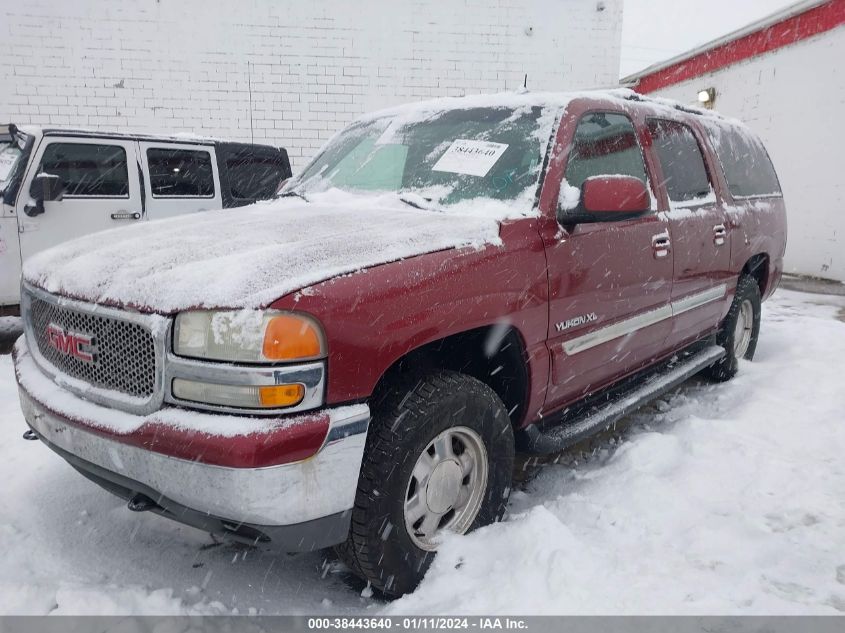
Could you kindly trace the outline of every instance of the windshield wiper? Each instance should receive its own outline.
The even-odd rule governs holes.
[[[294,196],[300,198],[306,202],[310,202],[304,194],[298,191],[292,189],[292,190],[287,191],[279,194],[278,197],[290,197]]]
[[[428,198],[417,194],[409,195],[400,192],[397,196],[399,200],[408,205],[417,209],[431,211],[442,211],[442,209],[435,205],[432,198]]]
[[[406,204],[415,208],[425,210],[425,207],[414,201],[400,194],[398,197],[400,201]]]

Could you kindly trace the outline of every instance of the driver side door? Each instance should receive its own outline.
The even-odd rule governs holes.
[[[136,142],[129,140],[95,138],[46,136],[42,141],[27,173],[17,199],[16,208],[22,261],[38,252],[67,240],[99,231],[133,223],[142,219],[142,203],[136,153]],[[59,176],[64,189],[63,199],[43,202],[43,213],[39,213],[31,194],[32,183],[35,176],[42,173]]]
[[[550,313],[548,338],[552,363],[546,410],[555,410],[603,388],[660,356],[671,327],[670,299],[673,271],[673,257],[666,218],[657,213],[655,191],[651,189],[642,146],[644,138],[627,112],[612,111],[586,111],[578,121],[571,138],[565,139],[561,146],[570,148],[561,185],[559,227],[556,235],[545,237],[550,283]],[[626,175],[641,179],[650,190],[653,210],[632,218],[612,221],[567,224],[566,208],[574,209],[579,203],[582,184],[588,177]]]

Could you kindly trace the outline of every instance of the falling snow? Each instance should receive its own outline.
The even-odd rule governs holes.
[[[10,356],[0,356],[0,425],[4,439],[0,461],[4,483],[0,491],[0,614],[13,613],[370,613],[810,613],[833,614],[845,611],[845,395],[838,370],[845,355],[845,299],[780,291],[764,308],[762,335],[755,363],[744,363],[734,381],[716,386],[695,380],[632,417],[626,432],[598,442],[592,455],[566,455],[512,492],[508,520],[464,537],[451,537],[417,592],[389,605],[382,602],[325,552],[282,558],[220,544],[206,534],[153,515],[127,512],[123,503],[84,479],[42,445],[18,439],[25,428],[17,403]]]

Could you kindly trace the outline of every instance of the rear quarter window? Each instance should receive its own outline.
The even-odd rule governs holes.
[[[268,199],[274,195],[285,175],[285,169],[280,157],[264,153],[242,150],[226,156],[225,160],[231,194],[233,198],[241,200]]]
[[[736,127],[707,125],[707,129],[723,171],[731,195],[735,198],[782,195],[778,179],[771,161],[761,141],[746,130]]]

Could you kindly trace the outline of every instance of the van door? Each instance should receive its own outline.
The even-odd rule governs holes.
[[[142,166],[144,170],[144,184],[146,196],[146,214],[149,219],[160,219],[188,213],[222,208],[220,180],[214,146],[208,145],[185,144],[141,141],[139,145]]]
[[[0,316],[2,316],[2,306],[19,304],[19,292],[21,265],[19,239],[17,224],[12,208],[5,205],[0,199]]]
[[[638,217],[616,221],[561,225],[556,235],[545,238],[550,282],[550,304],[549,343],[552,360],[552,372],[546,404],[546,409],[553,410],[596,391],[653,360],[663,352],[670,325],[670,297],[673,269],[667,222],[656,208]],[[583,113],[571,138],[557,139],[560,147],[571,147],[565,168],[561,200],[574,206],[582,183],[589,177],[603,175],[631,175],[649,184],[638,132],[630,117],[622,112],[603,111]]]
[[[2,306],[19,304],[19,292],[21,265],[16,219],[11,215],[4,215],[4,209],[0,213],[0,316],[2,316]]]
[[[711,173],[705,160],[700,139],[692,127],[675,120],[649,118],[647,123],[652,149],[655,153],[668,199],[670,230],[674,251],[674,279],[672,293],[673,325],[669,340],[671,347],[679,347],[700,337],[717,326],[723,314],[730,275],[730,246],[724,205],[718,198]]]
[[[22,259],[66,240],[103,230],[128,225],[142,218],[142,205],[135,142],[130,140],[96,138],[47,136],[43,139],[27,172],[16,202],[16,210]],[[43,213],[38,214],[30,193],[34,177],[41,172],[59,176],[65,192],[61,200],[44,202]]]
[[[3,306],[17,305],[19,301],[19,289],[21,264],[17,222],[15,218],[14,207],[6,203],[6,189],[10,186],[13,172],[23,168],[19,163],[27,158],[17,140],[10,135],[0,136],[0,317],[3,313]],[[14,195],[10,193],[10,198]]]

